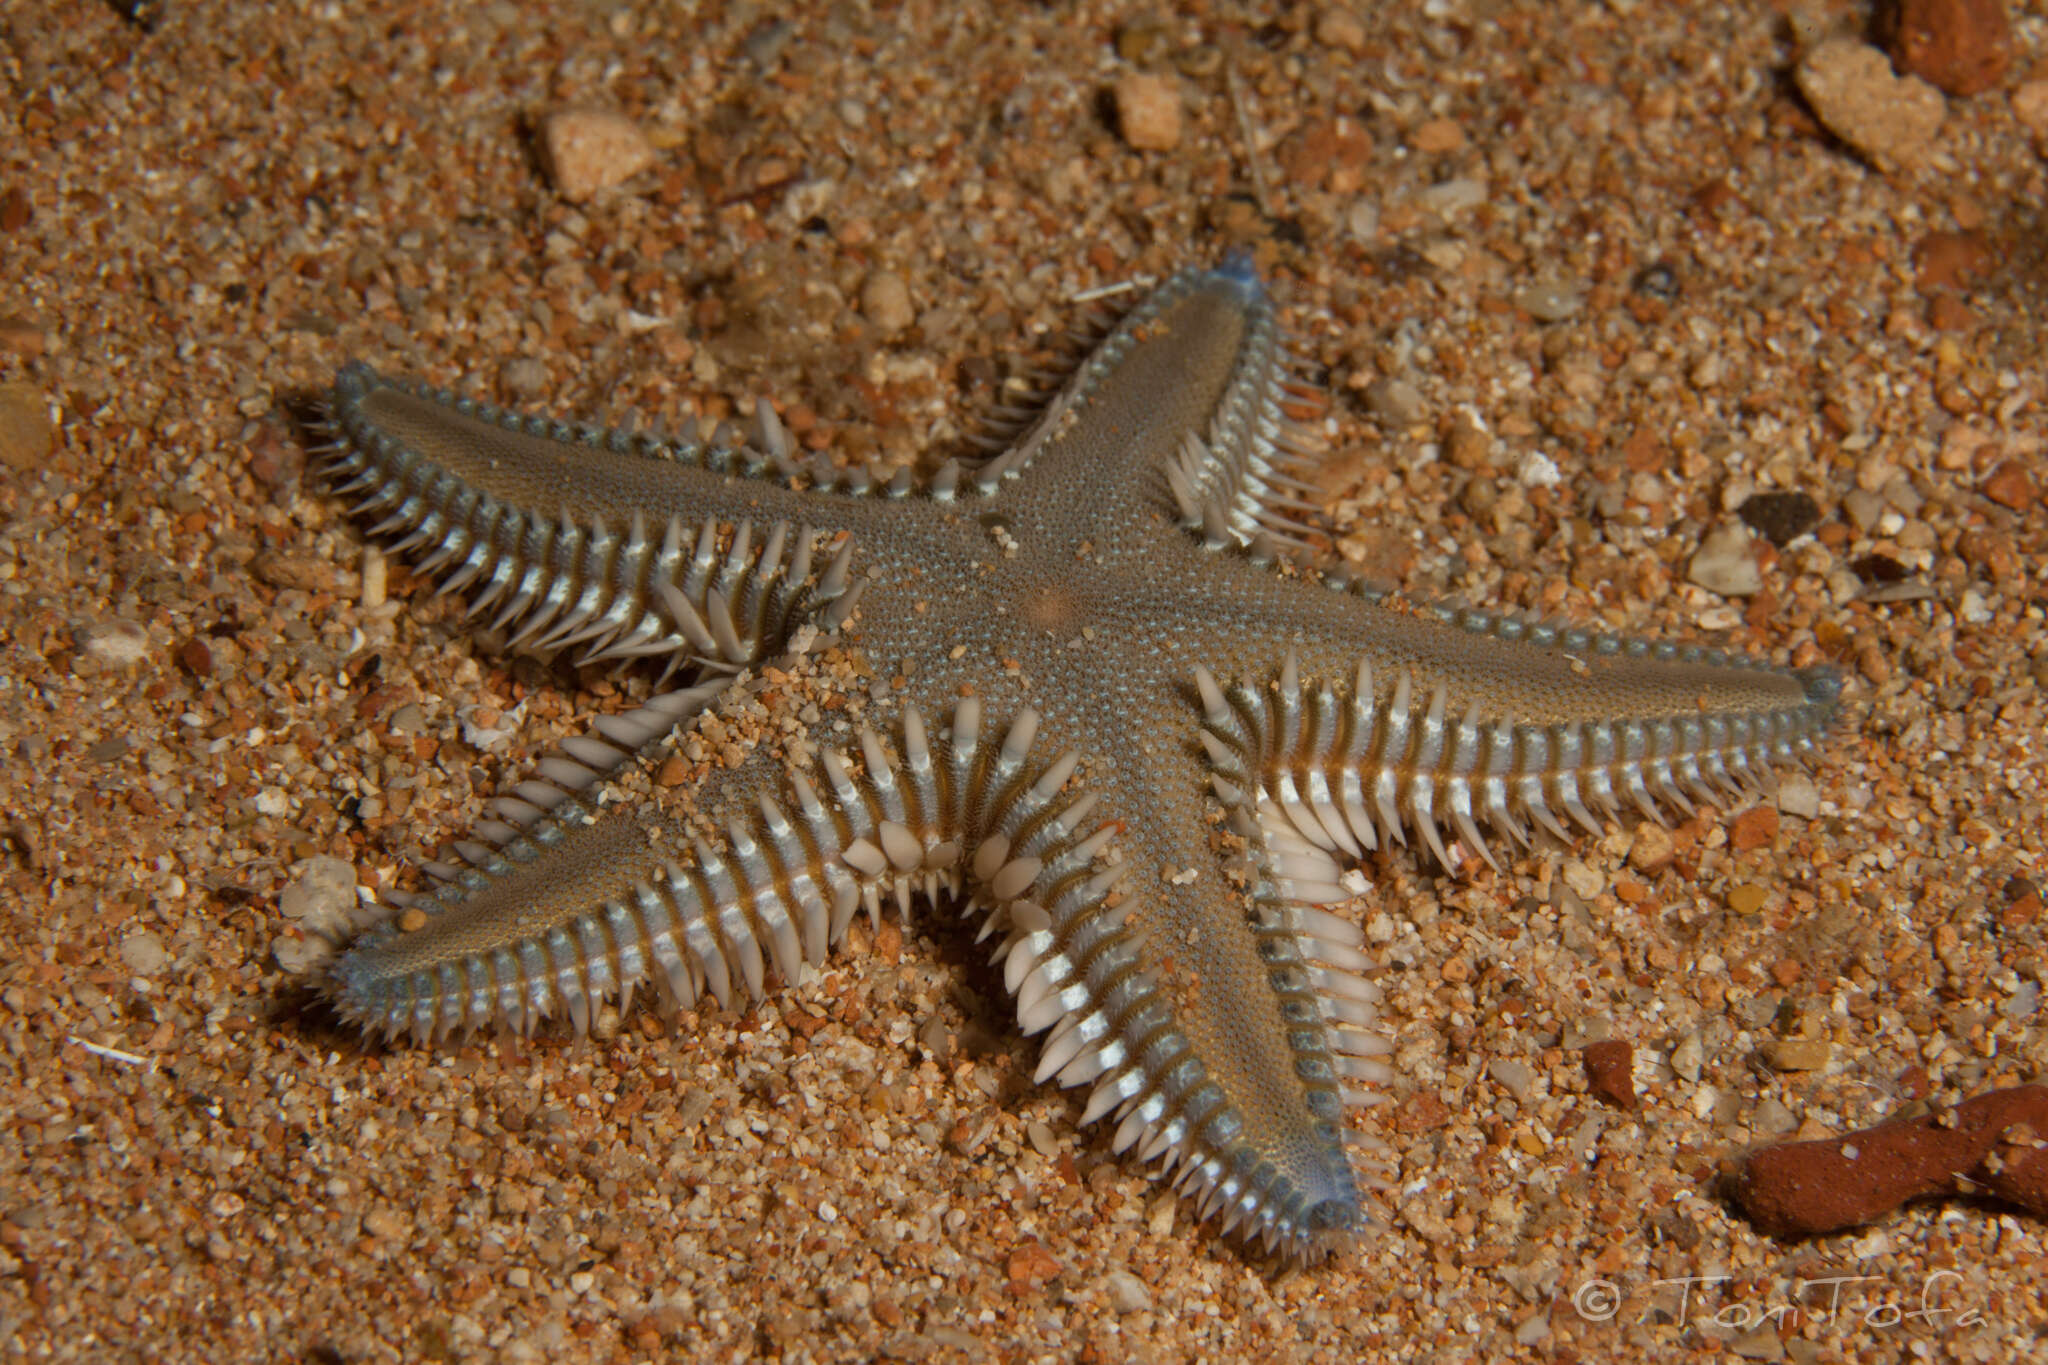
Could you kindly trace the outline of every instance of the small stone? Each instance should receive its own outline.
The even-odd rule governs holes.
[[[2011,98],[2012,111],[2016,120],[2037,138],[2048,139],[2048,79],[2027,81],[2016,88]]]
[[[1519,1102],[1526,1103],[1532,1093],[1537,1075],[1530,1066],[1518,1059],[1507,1057],[1497,1057],[1490,1064],[1489,1073],[1493,1080],[1500,1085]]]
[[[402,1243],[408,1239],[413,1223],[411,1215],[387,1205],[380,1205],[363,1215],[362,1222],[363,1229],[373,1236],[391,1242]]]
[[[1756,493],[1745,499],[1736,512],[1743,522],[1779,548],[1812,530],[1819,520],[1819,507],[1812,495],[1797,491],[1768,491]]]
[[[170,964],[170,956],[160,937],[155,932],[141,931],[125,936],[120,947],[120,956],[125,967],[136,976],[146,978],[157,976]]]
[[[332,592],[338,589],[342,576],[332,563],[312,555],[266,551],[257,555],[250,563],[250,570],[259,581],[271,587],[309,592]]]
[[[1653,876],[1670,867],[1675,857],[1675,842],[1670,832],[1660,825],[1646,821],[1637,827],[1632,839],[1628,855],[1628,863],[1634,870],[1647,876]]]
[[[891,271],[877,270],[869,273],[861,287],[861,313],[883,334],[894,334],[910,326],[916,318],[907,284],[901,275]]]
[[[2002,0],[1898,0],[1892,32],[1891,53],[1899,72],[1922,79],[1950,95],[1964,98],[1992,89],[2002,82],[2012,58],[2013,32]]]
[[[1581,1050],[1580,1057],[1591,1093],[1619,1109],[1632,1110],[1637,1107],[1638,1099],[1633,1080],[1633,1048],[1627,1041],[1611,1039],[1591,1043]]]
[[[647,169],[655,160],[655,149],[636,123],[622,115],[604,110],[572,109],[549,114],[542,127],[543,161],[560,196],[572,202],[583,202]]]
[[[1773,807],[1760,805],[1751,807],[1735,816],[1729,826],[1729,844],[1736,851],[1744,851],[1769,845],[1776,838],[1779,827],[1778,811]]]
[[[1768,893],[1762,886],[1746,883],[1731,888],[1727,897],[1728,908],[1735,914],[1746,917],[1754,915],[1760,911],[1768,897]]]
[[[1440,154],[1459,150],[1465,145],[1467,138],[1460,125],[1451,119],[1441,118],[1425,122],[1416,128],[1411,138],[1411,143],[1416,150],[1425,154]]]
[[[1010,1254],[1007,1264],[1008,1277],[1013,1291],[1032,1292],[1061,1273],[1061,1264],[1042,1243],[1035,1239],[1027,1239],[1019,1244]]]
[[[1124,1315],[1149,1310],[1152,1306],[1152,1296],[1144,1282],[1135,1275],[1119,1266],[1108,1270],[1103,1278],[1104,1287],[1108,1294],[1110,1303],[1116,1312]]]
[[[346,925],[358,902],[356,871],[349,862],[329,856],[318,856],[300,861],[294,868],[295,878],[279,896],[279,911],[286,919],[300,921],[310,931],[321,932]]]
[[[1119,131],[1128,145],[1137,151],[1168,150],[1179,144],[1182,128],[1181,98],[1177,88],[1169,78],[1145,73],[1133,73],[1121,77],[1116,83],[1113,93]]]
[[[1314,35],[1317,41],[1327,47],[1342,49],[1355,55],[1363,51],[1367,37],[1365,26],[1350,10],[1332,7],[1323,11],[1316,20]]]
[[[1533,282],[1517,291],[1514,297],[1514,304],[1541,322],[1558,322],[1568,319],[1580,311],[1584,301],[1584,290],[1580,284],[1571,280],[1545,279]]]
[[[195,636],[182,643],[176,652],[176,657],[180,665],[197,678],[206,678],[211,676],[214,666],[212,650],[204,639]]]
[[[503,750],[517,734],[525,712],[524,701],[507,712],[485,705],[467,705],[458,709],[457,718],[463,742],[483,752],[492,753]]]
[[[2002,506],[2018,511],[2026,508],[2036,500],[2036,491],[2023,463],[2017,460],[2006,460],[1993,470],[1982,486],[1985,496]]]
[[[360,570],[359,605],[366,610],[373,609],[383,605],[387,599],[388,579],[388,562],[386,557],[376,546],[365,547]]]
[[[148,654],[149,640],[147,633],[141,625],[123,618],[89,624],[76,632],[75,641],[81,653],[103,665],[125,667],[140,663]]]
[[[48,414],[48,406],[37,389],[23,381],[0,384],[0,464],[19,471],[31,471],[44,466],[54,446],[55,431]]]
[[[1478,470],[1491,465],[1495,442],[1495,437],[1475,411],[1465,407],[1454,416],[1445,439],[1445,458],[1453,467],[1466,470]]]
[[[1785,1347],[1777,1329],[1773,1327],[1759,1327],[1737,1338],[1728,1344],[1728,1349],[1735,1355],[1743,1359],[1765,1362],[1776,1362],[1786,1359]]]
[[[1996,263],[1996,254],[1990,242],[1981,232],[1932,231],[1924,235],[1914,246],[1915,287],[1924,296],[1932,296],[1942,290],[1959,291],[1969,289],[1986,276]]]
[[[1582,900],[1589,901],[1595,899],[1606,886],[1606,880],[1600,872],[1583,861],[1575,858],[1569,858],[1564,861],[1561,875],[1569,890]]]
[[[1687,1083],[1697,1083],[1701,1075],[1705,1052],[1700,1034],[1696,1031],[1690,1033],[1673,1048],[1669,1058],[1669,1063],[1674,1073]]]
[[[1840,38],[1821,43],[1809,52],[1797,70],[1797,83],[1822,124],[1881,169],[1917,165],[1926,159],[1945,116],[1945,102],[1939,90],[1914,76],[1896,76],[1884,52],[1854,39]]]
[[[518,398],[533,399],[546,394],[550,386],[550,378],[547,367],[542,361],[532,357],[519,357],[507,361],[500,369],[500,383],[508,393]]]
[[[1804,819],[1814,819],[1819,813],[1819,791],[1812,778],[1803,773],[1793,772],[1780,779],[1777,794],[1777,805],[1781,812]]]
[[[1766,1043],[1762,1049],[1762,1057],[1772,1069],[1781,1072],[1804,1072],[1824,1069],[1832,1056],[1832,1044],[1824,1039],[1775,1039]]]
[[[1745,597],[1762,590],[1763,580],[1753,552],[1750,532],[1741,522],[1727,522],[1718,526],[1706,536],[1688,566],[1688,577],[1691,582],[1723,596]]]
[[[1404,428],[1421,422],[1427,413],[1426,402],[1417,388],[1406,380],[1394,377],[1384,377],[1370,385],[1366,393],[1367,406],[1374,416],[1391,426]]]
[[[1882,494],[1873,490],[1855,489],[1844,495],[1843,502],[1844,513],[1853,526],[1860,532],[1868,532],[1873,528],[1886,509],[1888,503]]]

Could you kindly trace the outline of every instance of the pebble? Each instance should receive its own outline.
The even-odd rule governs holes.
[[[359,604],[365,610],[373,609],[383,605],[387,599],[388,581],[388,559],[376,546],[367,546],[364,551],[360,569]]]
[[[1593,1094],[1619,1109],[1634,1109],[1638,1102],[1633,1079],[1633,1048],[1627,1041],[1613,1039],[1592,1042],[1582,1049],[1580,1054],[1589,1089]]]
[[[1797,491],[1767,491],[1754,494],[1743,501],[1736,512],[1743,522],[1779,548],[1812,530],[1819,520],[1820,512],[1817,502],[1810,494]]]
[[[148,655],[149,637],[143,627],[133,621],[113,619],[84,626],[77,634],[76,643],[83,654],[101,664],[124,667],[139,663]]]
[[[1997,87],[2004,79],[2012,58],[2013,32],[2002,0],[1897,0],[1890,51],[1898,71],[1922,79],[1950,95],[1965,98]]]
[[[1854,489],[1845,495],[1843,501],[1844,512],[1851,523],[1859,532],[1869,532],[1876,524],[1887,508],[1887,502],[1883,494],[1874,490]]]
[[[1781,1072],[1799,1072],[1820,1070],[1826,1067],[1832,1055],[1832,1044],[1825,1039],[1775,1039],[1766,1043],[1761,1051],[1764,1059],[1773,1070]]]
[[[1669,1058],[1669,1063],[1674,1073],[1689,1083],[1696,1083],[1700,1078],[1705,1052],[1700,1034],[1696,1031],[1690,1033],[1673,1048]]]
[[[1776,837],[1779,829],[1778,810],[1771,805],[1752,806],[1736,815],[1727,823],[1729,846],[1736,851],[1745,851],[1770,845]]]
[[[1370,385],[1366,393],[1367,406],[1374,416],[1393,426],[1406,427],[1419,423],[1427,414],[1427,405],[1419,390],[1406,380],[1394,377],[1384,377]]]
[[[294,868],[295,878],[279,896],[279,911],[286,919],[304,922],[308,928],[317,929],[346,922],[357,903],[357,877],[354,867],[344,860],[329,856],[317,856],[300,861]]]
[[[1985,496],[1994,502],[2016,511],[2021,510],[2033,503],[2036,497],[2036,491],[2025,464],[2017,460],[2008,460],[2001,463],[1985,480],[1982,487]]]
[[[864,316],[883,334],[893,334],[908,328],[916,318],[907,284],[901,275],[891,271],[875,270],[866,277],[861,289],[861,309]]]
[[[1785,775],[1779,782],[1777,793],[1777,807],[1783,813],[1805,819],[1818,817],[1820,806],[1819,790],[1811,777],[1803,773],[1793,772]]]
[[[1534,1070],[1526,1063],[1514,1058],[1497,1057],[1489,1065],[1489,1075],[1520,1103],[1526,1103],[1532,1093],[1536,1078]]]
[[[1349,9],[1331,8],[1323,11],[1317,19],[1314,31],[1315,39],[1326,47],[1338,48],[1356,54],[1364,50],[1367,34],[1364,24]]]
[[[534,357],[519,357],[508,361],[500,368],[500,383],[507,392],[519,398],[532,399],[545,395],[551,386],[547,365]]]
[[[1745,917],[1756,914],[1762,907],[1769,895],[1761,885],[1746,883],[1734,886],[1728,891],[1727,904],[1733,913]]]
[[[1925,160],[1946,114],[1942,93],[1916,76],[1895,76],[1883,51],[1853,39],[1839,38],[1822,43],[1810,51],[1797,69],[1797,83],[1821,123],[1881,169],[1915,165]]]
[[[613,112],[590,109],[569,109],[548,115],[542,127],[543,160],[559,195],[572,202],[582,202],[633,177],[654,163],[655,150],[635,121]]]
[[[0,385],[0,463],[12,469],[27,471],[42,467],[54,446],[55,432],[48,414],[48,407],[39,391],[27,383],[11,382]]]
[[[1102,1279],[1111,1304],[1120,1315],[1150,1310],[1153,1302],[1151,1293],[1143,1281],[1126,1269],[1116,1267],[1107,1271]]]
[[[1116,82],[1113,93],[1119,131],[1128,145],[1137,150],[1168,150],[1178,145],[1182,130],[1182,110],[1179,91],[1169,78],[1145,73],[1134,73],[1123,76]]]
[[[1517,291],[1514,297],[1514,304],[1541,322],[1560,322],[1580,312],[1584,302],[1584,288],[1575,281],[1547,279],[1534,282]]]
[[[508,712],[482,705],[466,705],[458,709],[457,717],[463,741],[482,752],[491,753],[504,749],[516,735],[523,718],[526,703],[522,701]]]
[[[149,978],[158,975],[170,964],[170,956],[161,938],[155,932],[141,931],[126,936],[122,941],[119,952],[124,965],[134,976]]]
[[[2011,106],[2015,119],[2037,138],[2048,139],[2048,79],[2026,81],[2016,88],[2011,97]]]
[[[1467,138],[1461,126],[1451,119],[1439,118],[1425,122],[1416,128],[1410,141],[1416,150],[1425,154],[1440,154],[1459,150],[1465,145]]]
[[[1746,597],[1762,590],[1763,580],[1752,550],[1751,533],[1741,522],[1728,522],[1718,526],[1705,537],[1688,565],[1687,576],[1691,582],[1723,596]]]
[[[1636,871],[1645,875],[1654,875],[1668,868],[1675,859],[1675,842],[1671,834],[1661,825],[1646,822],[1638,826],[1633,836],[1627,857],[1629,865]]]
[[[1562,868],[1562,877],[1569,889],[1583,900],[1590,901],[1599,895],[1606,885],[1605,879],[1600,872],[1579,859],[1566,859]]]
[[[1413,202],[1423,211],[1447,218],[1464,211],[1479,207],[1488,201],[1489,193],[1485,183],[1469,177],[1459,177],[1437,183],[1416,193]]]
[[[295,554],[272,550],[260,553],[250,561],[250,572],[261,582],[271,587],[309,592],[334,592],[340,587],[341,575],[332,563],[310,554]]]

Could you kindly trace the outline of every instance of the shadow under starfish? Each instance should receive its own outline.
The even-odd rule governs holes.
[[[1768,768],[1810,754],[1837,709],[1834,673],[1401,600],[1280,560],[1301,545],[1297,474],[1318,443],[1284,408],[1300,385],[1269,295],[1244,258],[1169,279],[1118,323],[997,455],[877,487],[800,457],[766,403],[748,433],[645,435],[520,416],[349,366],[330,398],[328,470],[420,569],[527,648],[656,661],[691,680],[550,756],[433,875],[440,884],[334,961],[326,985],[341,1014],[373,1032],[430,1040],[495,1022],[527,1032],[554,1016],[585,1032],[597,1007],[648,985],[667,1009],[742,1002],[824,960],[857,911],[948,890],[983,917],[1026,1032],[1048,1032],[1037,1077],[1091,1088],[1083,1120],[1114,1119],[1116,1149],[1134,1148],[1226,1228],[1304,1260],[1366,1221],[1344,1117],[1390,1075],[1360,930],[1327,911],[1350,864],[1385,841],[1419,837],[1447,867],[1446,832],[1492,863],[1481,825],[1520,843],[1632,807],[1653,818],[1756,788]]]

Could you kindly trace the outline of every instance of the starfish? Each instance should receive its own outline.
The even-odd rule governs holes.
[[[1301,474],[1320,444],[1293,404],[1308,391],[1265,288],[1245,258],[1177,274],[1131,309],[983,461],[875,484],[800,455],[765,402],[746,430],[645,434],[519,416],[351,365],[328,403],[328,468],[419,569],[525,648],[658,663],[687,680],[547,757],[401,911],[336,958],[325,981],[339,1014],[375,1033],[433,1039],[492,1024],[527,1033],[554,1017],[585,1033],[597,1010],[645,986],[669,1009],[744,1005],[826,959],[857,913],[928,896],[980,916],[1027,1034],[1046,1033],[1037,1078],[1090,1088],[1081,1121],[1113,1120],[1116,1151],[1132,1148],[1229,1231],[1293,1259],[1313,1259],[1370,1220],[1347,1113],[1392,1078],[1370,960],[1356,926],[1328,910],[1365,852],[1415,837],[1447,868],[1496,860],[1480,826],[1520,844],[1632,808],[1651,818],[1740,795],[1814,750],[1837,709],[1836,674],[1396,597],[1306,565]]]

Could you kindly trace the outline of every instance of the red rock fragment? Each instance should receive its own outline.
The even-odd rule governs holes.
[[[1955,1107],[1914,1118],[1896,1120],[1838,1138],[1776,1145],[1751,1153],[1736,1170],[1731,1191],[1736,1202],[1762,1231],[1780,1237],[1818,1236],[1868,1222],[1914,1198],[1953,1193],[1989,1193],[2041,1218],[2048,1218],[2048,1147],[2039,1135],[2048,1133],[2048,1086],[2021,1086],[1976,1096]]]
[[[1033,1293],[1046,1282],[1058,1276],[1061,1271],[1061,1265],[1040,1241],[1028,1238],[1011,1251],[1007,1264],[1010,1291],[1015,1295],[1021,1296]]]
[[[1588,1044],[1580,1052],[1590,1092],[1621,1110],[1635,1110],[1639,1102],[1633,1083],[1633,1048],[1625,1040],[1609,1039]]]
[[[1774,807],[1756,806],[1742,812],[1734,818],[1729,829],[1730,846],[1739,852],[1769,845],[1777,835],[1779,822],[1778,813]]]
[[[1983,493],[1993,501],[2016,511],[2024,509],[2035,500],[2035,489],[2023,464],[2016,460],[2008,460],[2001,463],[1983,483]]]
[[[1449,1112],[1439,1097],[1429,1091],[1419,1091],[1397,1106],[1394,1116],[1395,1130],[1404,1135],[1412,1135],[1436,1129],[1448,1121]]]
[[[1981,233],[1934,231],[1925,235],[1914,247],[1913,258],[1916,272],[1915,287],[1925,297],[1942,290],[1967,291],[1986,274],[1994,260],[1990,242]]]
[[[12,187],[0,194],[0,232],[11,234],[25,228],[30,219],[30,206],[26,194],[18,187]]]
[[[187,639],[177,650],[177,658],[180,664],[196,677],[203,678],[210,677],[213,671],[214,663],[211,651],[204,639],[196,636]]]
[[[1951,96],[1966,97],[1997,87],[2007,72],[2012,55],[2013,34],[2002,0],[1899,0],[1893,21],[1890,50],[1898,71],[1920,77]]]

